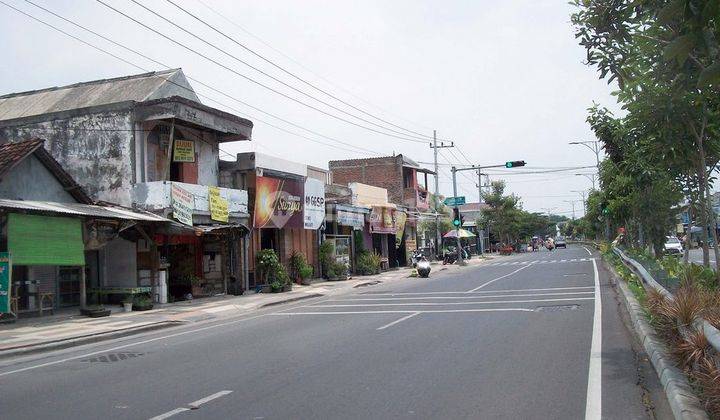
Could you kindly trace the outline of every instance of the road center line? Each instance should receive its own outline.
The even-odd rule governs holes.
[[[358,294],[358,296],[399,296],[446,295],[467,295],[469,292],[451,291],[438,291],[436,292],[400,292],[394,293],[390,292],[384,293],[368,293]],[[506,293],[513,292],[549,291],[560,290],[594,289],[594,286],[574,286],[572,287],[535,288],[529,289],[512,289],[496,290],[473,292],[473,294]]]
[[[598,270],[596,261],[593,259],[594,278],[595,288],[595,298],[593,320],[593,328],[591,344],[586,401],[586,407],[585,420],[600,420],[602,412],[602,327],[602,306]]]
[[[211,395],[193,402],[189,403],[188,405],[192,410],[192,408],[196,408],[208,402],[221,397],[229,394],[233,392],[232,390],[223,390]]]
[[[387,328],[397,324],[411,318],[420,314],[420,312],[415,312],[413,313],[405,316],[399,319],[377,328],[377,330],[383,330]]]
[[[496,278],[485,283],[477,287],[466,292],[467,293],[471,293],[476,291],[494,282],[508,277],[516,273],[532,266],[533,264],[534,263],[530,263],[512,272],[500,277]]]
[[[416,313],[420,314],[435,313],[465,313],[488,312],[534,312],[534,309],[522,308],[483,308],[479,309],[431,310],[422,310],[418,311],[414,310],[389,310],[367,311],[332,311],[310,312],[293,312],[271,313],[270,316],[313,315],[351,315],[396,314],[412,314]]]
[[[163,420],[167,418],[171,417],[175,415],[186,411],[190,411],[190,409],[188,408],[177,408],[175,409],[167,412],[151,418],[148,420]]]

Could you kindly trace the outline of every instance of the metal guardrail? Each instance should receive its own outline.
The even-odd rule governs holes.
[[[624,264],[638,275],[642,282],[661,293],[668,298],[672,299],[673,297],[672,293],[666,289],[651,276],[650,274],[641,264],[630,257],[625,252],[614,246],[612,249],[614,253],[620,257]],[[695,326],[703,331],[708,341],[716,351],[720,352],[720,331],[704,319],[699,319]]]

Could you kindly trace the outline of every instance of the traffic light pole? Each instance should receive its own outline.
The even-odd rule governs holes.
[[[465,262],[463,258],[463,251],[461,246],[460,233],[459,231],[461,227],[461,223],[455,225],[456,238],[458,258],[458,265],[465,265]],[[453,193],[453,197],[457,197],[457,193],[456,174],[458,170],[454,165],[451,169],[452,173]],[[457,205],[455,205],[455,211],[454,213],[458,214],[459,219],[459,209]]]
[[[438,205],[439,201],[439,179],[438,156],[438,149],[454,147],[454,142],[452,142],[448,145],[441,141],[439,146],[437,140],[436,130],[433,130],[433,142],[429,147],[433,149],[434,157],[434,169],[435,173],[434,177],[435,183],[434,189],[435,199],[435,210],[436,240],[435,251],[436,257],[441,256],[440,251],[441,250],[442,234],[440,230],[439,223]]]

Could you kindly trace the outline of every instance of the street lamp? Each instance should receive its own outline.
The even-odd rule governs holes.
[[[574,141],[567,144],[574,145],[582,145],[588,148],[594,152],[596,156],[596,165],[599,172],[600,158],[600,148],[599,141]]]
[[[583,204],[584,215],[587,214],[586,192],[587,191],[572,190],[571,192],[577,193],[581,195]]]
[[[590,180],[592,184],[592,188],[595,189],[596,187],[596,174],[588,174],[576,173],[575,176],[583,176]]]
[[[570,203],[572,207],[572,220],[575,220],[575,204],[577,200],[563,200],[563,202]]]

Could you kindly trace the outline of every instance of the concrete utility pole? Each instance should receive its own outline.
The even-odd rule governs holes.
[[[461,266],[465,264],[463,257],[463,252],[461,244],[460,236],[459,231],[461,227],[459,225],[455,227],[456,235],[456,242],[458,257],[458,264]],[[452,173],[453,193],[453,197],[457,197],[456,174],[457,170],[455,166],[452,166]],[[455,208],[459,214],[459,209],[456,203]]]
[[[573,190],[570,192],[579,193],[582,197],[584,216],[587,214],[586,192],[584,191]]]
[[[434,175],[435,185],[434,192],[436,203],[439,198],[439,179],[438,156],[438,149],[454,147],[454,142],[450,142],[450,144],[446,146],[442,140],[439,146],[437,143],[437,139],[436,130],[433,130],[433,143],[431,143],[429,147],[433,149],[434,157],[434,167],[435,177]],[[441,240],[441,233],[439,227],[439,215],[437,209],[437,203],[435,210],[436,226],[436,237],[435,252],[437,257],[439,255]]]
[[[597,175],[593,173],[591,174],[585,174],[577,173],[579,174],[575,174],[575,176],[583,176],[590,180],[592,184],[592,189],[595,190],[596,188],[596,177]]]
[[[569,203],[571,204],[572,208],[572,220],[575,220],[575,201],[577,200],[563,200],[564,202]]]

